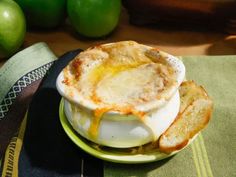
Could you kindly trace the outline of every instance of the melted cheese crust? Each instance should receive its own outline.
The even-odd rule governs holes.
[[[91,48],[79,54],[67,67],[64,71],[65,84],[66,82],[69,90],[71,87],[75,92],[74,88],[84,99],[88,100],[94,104],[99,108],[109,107],[109,110],[117,110],[117,108],[125,107],[129,106],[130,107],[144,104],[163,98],[169,99],[172,95],[168,95],[169,90],[176,85],[176,77],[173,68],[163,62],[164,58],[161,56],[154,58],[149,54],[152,48],[142,45],[132,41],[127,41],[123,42],[120,42],[107,45],[102,45]]]

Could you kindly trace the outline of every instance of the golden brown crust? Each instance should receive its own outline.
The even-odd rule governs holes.
[[[196,85],[196,83],[192,80],[190,80],[182,83],[180,89],[179,89],[181,100],[180,114],[181,113],[186,109],[188,105],[189,105],[197,99],[203,98],[207,99],[210,97],[207,94],[207,93],[203,87],[201,86]]]
[[[186,81],[181,85],[180,90],[182,108],[180,108],[180,112],[176,119],[163,135],[159,138],[159,148],[161,152],[169,153],[181,149],[188,144],[189,140],[192,138],[207,125],[210,119],[212,112],[213,108],[213,104],[211,100],[207,94],[204,88],[201,86],[196,85],[193,81]]]
[[[146,105],[152,102],[157,102],[162,99],[169,99],[172,95],[172,91],[177,89],[177,77],[175,69],[172,65],[168,65],[167,58],[160,54],[159,50],[131,41],[122,41],[120,42],[94,46],[84,51],[77,55],[64,70],[64,79],[63,83],[65,83],[66,89],[71,88],[81,97],[97,107],[117,105],[132,105],[133,107],[137,107],[137,105]],[[148,53],[151,53],[149,57]]]

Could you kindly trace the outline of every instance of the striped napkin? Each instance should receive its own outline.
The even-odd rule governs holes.
[[[53,62],[56,58],[44,42],[33,46],[17,54],[4,65],[0,70],[0,157],[2,161],[0,172],[3,176],[69,176],[112,176],[116,177],[120,176],[124,177],[128,176],[149,177],[155,176],[166,177],[231,177],[236,176],[236,157],[235,153],[236,147],[236,132],[235,130],[236,116],[234,99],[236,101],[236,80],[234,79],[236,75],[236,56],[202,56],[182,57],[187,70],[187,78],[195,80],[199,84],[203,85],[214,102],[214,110],[212,118],[208,126],[196,139],[191,145],[176,155],[165,160],[144,164],[120,164],[103,161],[87,154],[74,145],[65,134],[59,122],[58,113],[59,102],[61,98],[55,88],[55,80],[57,75],[64,66],[80,52],[79,50],[70,52],[62,56],[55,62]],[[42,82],[40,79],[47,73],[48,73]],[[28,114],[24,116],[27,108]]]
[[[13,137],[17,130],[27,109],[27,107],[42,78],[43,78],[47,71],[53,63],[56,57],[51,51],[45,43],[38,43],[18,53],[8,60],[0,69],[0,158],[2,157],[5,149],[9,142],[12,136]]]

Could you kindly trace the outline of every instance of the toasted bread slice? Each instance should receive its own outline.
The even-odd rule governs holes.
[[[207,95],[205,91],[201,86],[197,86],[193,81],[186,81],[180,86],[181,104],[180,113],[174,122],[163,135],[159,138],[159,149],[164,152],[169,153],[180,149],[187,145],[190,139],[194,137],[197,133],[205,127],[209,121],[213,108],[213,104],[211,100]]]
[[[196,100],[201,98],[208,99],[208,96],[206,92],[202,86],[198,86],[194,81],[187,81],[182,83],[179,89],[180,95],[180,99],[181,103],[180,105],[180,109],[179,113],[181,114],[187,107],[189,105]]]

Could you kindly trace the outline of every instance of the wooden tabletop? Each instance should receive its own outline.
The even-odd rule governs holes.
[[[25,40],[22,48],[25,48],[35,43],[40,42],[46,42],[55,54],[59,56],[68,51],[79,48],[85,49],[96,44],[105,43],[124,40],[134,40],[138,42],[158,47],[160,49],[174,55],[236,55],[236,35],[231,35],[218,32],[206,31],[189,30],[185,30],[171,29],[171,27],[163,29],[156,27],[143,27],[131,25],[129,22],[129,18],[127,13],[123,8],[121,15],[120,21],[117,28],[113,33],[108,36],[101,39],[90,39],[84,38],[75,34],[70,25],[66,24],[56,29],[49,31],[28,31],[26,34]],[[0,66],[2,66],[6,60],[0,62]]]

